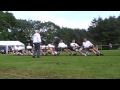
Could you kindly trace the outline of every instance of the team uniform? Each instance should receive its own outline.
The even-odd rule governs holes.
[[[94,45],[89,41],[85,41],[87,42],[83,42],[83,45],[84,49],[89,49],[93,48]]]
[[[83,47],[81,47],[76,43],[72,42],[71,44],[70,42],[70,46],[74,49],[73,50],[80,53],[85,56],[87,56],[86,52],[83,52]]]
[[[40,45],[40,50],[43,52],[45,52],[46,46],[44,45]]]
[[[26,54],[27,55],[28,54],[33,55],[32,51],[33,47],[29,45],[25,48],[27,49]]]
[[[74,49],[72,50],[78,51],[82,51],[83,49],[83,47],[78,47],[80,46],[76,43],[70,43],[70,46]]]
[[[55,50],[55,45],[49,44],[48,45],[48,53],[52,54],[53,55],[59,55],[60,53],[56,51]]]
[[[74,53],[69,49],[68,48],[67,44],[63,43],[65,42],[61,42],[58,44],[58,48],[59,48],[67,52],[70,56],[75,55],[78,53]]]
[[[26,49],[31,52],[32,50],[32,46],[27,46]]]
[[[68,47],[65,43],[61,42],[58,44],[58,48],[67,48]]]
[[[95,55],[96,53],[96,56],[104,55],[100,53],[94,46],[90,41],[86,40],[87,41],[83,42],[83,46],[85,50],[92,51]]]
[[[18,55],[22,55],[22,52],[24,49],[25,48],[17,45],[15,46],[14,47],[14,52],[15,50],[14,54]]]

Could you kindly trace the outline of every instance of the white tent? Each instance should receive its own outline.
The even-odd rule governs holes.
[[[22,42],[18,41],[0,41],[0,46],[5,46],[6,48],[6,54],[8,54],[8,46],[13,46],[18,45],[22,47],[24,47],[25,50],[25,46]]]

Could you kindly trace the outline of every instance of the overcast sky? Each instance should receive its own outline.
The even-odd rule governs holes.
[[[73,28],[86,29],[90,26],[91,22],[94,18],[98,19],[98,17],[101,17],[102,19],[109,18],[109,16],[113,16],[118,17],[120,15],[120,11],[8,11],[14,14],[13,15],[17,18],[15,19],[24,19],[29,20],[27,19],[34,20],[39,20],[43,22],[46,21],[44,22],[50,21],[60,26],[60,27],[64,26],[63,27]]]

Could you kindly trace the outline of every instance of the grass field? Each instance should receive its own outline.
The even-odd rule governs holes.
[[[62,52],[60,56],[43,56],[40,58],[33,58],[30,56],[21,56],[7,55],[1,54],[0,57],[0,79],[120,79],[120,50],[102,50],[104,51],[100,51],[105,55],[103,56],[96,56],[91,53],[90,56],[85,57],[78,54],[77,56],[69,56],[64,52]]]

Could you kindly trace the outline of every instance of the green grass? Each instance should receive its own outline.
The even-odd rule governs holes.
[[[104,50],[102,51],[101,52],[106,55],[104,56],[96,56],[91,53],[90,56],[85,57],[78,54],[77,56],[69,56],[64,52],[59,56],[43,56],[40,58],[33,58],[30,56],[23,56],[5,55],[0,54],[0,79],[120,79],[120,50]]]

